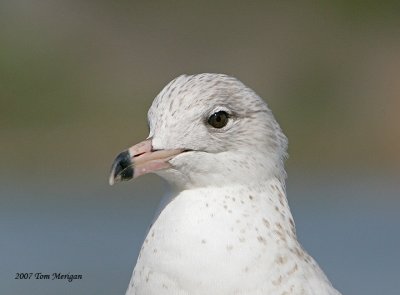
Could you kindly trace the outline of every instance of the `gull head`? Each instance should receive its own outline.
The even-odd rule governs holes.
[[[170,82],[155,98],[148,112],[148,118],[150,133],[146,140],[124,151],[117,156],[112,166],[109,182],[113,184],[118,181],[132,179],[151,172],[158,174],[179,189],[186,189],[195,187],[218,186],[244,183],[246,184],[274,177],[285,178],[284,163],[287,147],[287,140],[266,103],[253,91],[238,80],[227,75],[206,73],[195,75],[182,75]]]

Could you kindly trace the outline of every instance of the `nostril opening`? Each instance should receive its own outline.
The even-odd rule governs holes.
[[[133,157],[135,158],[144,154],[146,153],[144,151],[143,153],[139,153],[134,155]]]

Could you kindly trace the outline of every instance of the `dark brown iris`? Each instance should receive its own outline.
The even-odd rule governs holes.
[[[208,120],[208,123],[215,128],[223,128],[228,122],[229,115],[224,111],[218,111],[210,116]]]

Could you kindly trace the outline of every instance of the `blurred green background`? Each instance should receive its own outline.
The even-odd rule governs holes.
[[[153,2],[119,1],[73,1],[61,0],[27,1],[0,1],[0,258],[0,294],[124,294],[141,242],[161,196],[168,188],[158,177],[150,176],[111,188],[107,184],[109,168],[116,153],[147,137],[146,113],[153,99],[170,80],[183,73],[217,72],[233,75],[253,89],[267,101],[289,139],[288,196],[298,227],[299,238],[321,265],[338,289],[345,294],[397,294],[399,289],[400,207],[400,1],[157,1]],[[66,272],[83,274],[84,280],[71,282],[15,280],[15,272]]]

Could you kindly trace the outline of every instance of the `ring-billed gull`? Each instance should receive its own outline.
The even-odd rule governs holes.
[[[220,74],[181,75],[168,84],[154,100],[148,114],[150,133],[147,139],[123,152],[115,159],[110,177],[110,184],[122,180],[128,180],[153,171],[164,178],[172,185],[173,195],[165,205],[150,228],[142,247],[126,294],[130,295],[165,294],[216,295],[297,294],[338,294],[317,264],[303,249],[297,240],[294,222],[286,199],[284,161],[286,156],[287,140],[267,105],[258,95],[235,78]]]

